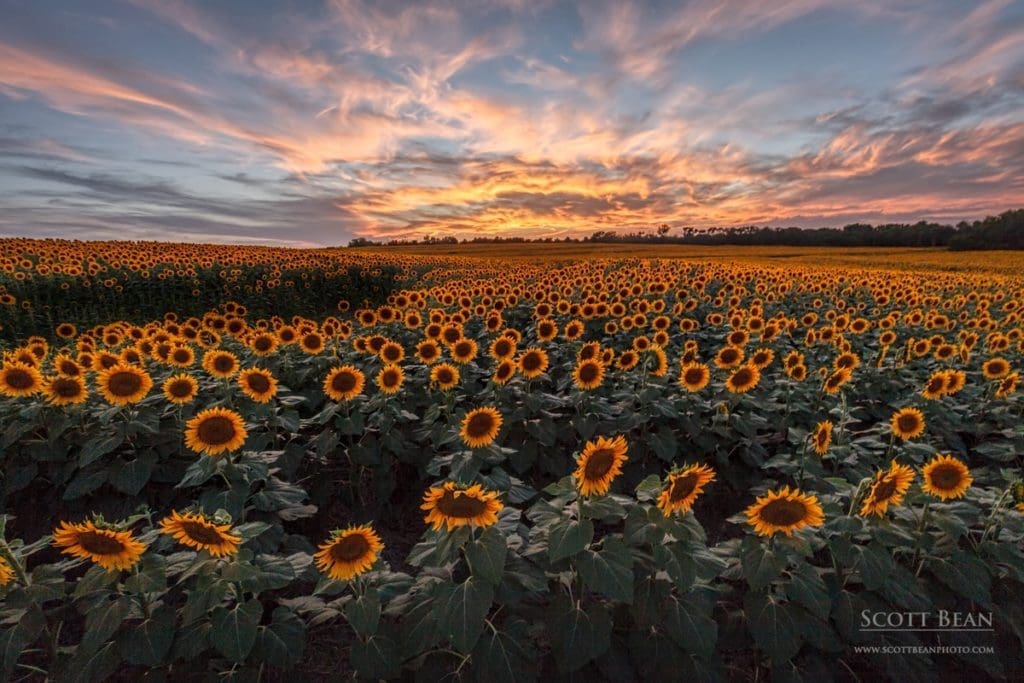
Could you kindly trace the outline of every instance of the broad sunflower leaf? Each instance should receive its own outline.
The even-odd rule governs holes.
[[[465,555],[473,575],[491,583],[496,586],[501,583],[507,552],[506,538],[496,526],[485,528],[478,539],[467,544],[464,548]]]
[[[618,539],[612,536],[606,536],[601,543],[602,547],[599,551],[587,550],[578,558],[577,567],[584,584],[587,588],[614,600],[631,604],[633,599],[633,556],[630,550]]]
[[[117,638],[117,643],[120,654],[128,663],[139,666],[153,667],[162,663],[170,649],[174,638],[176,615],[174,610],[166,606],[161,606],[154,611],[151,617],[136,625],[134,624],[122,631]]]
[[[439,631],[462,653],[469,654],[472,650],[484,629],[484,622],[493,601],[494,589],[492,584],[470,575],[463,583],[454,585],[444,584],[439,586],[434,609]]]
[[[548,552],[550,561],[554,562],[582,551],[593,540],[594,530],[593,523],[589,520],[580,521],[563,518],[550,528],[548,540],[549,545]]]
[[[240,663],[244,661],[254,645],[260,620],[263,612],[263,607],[259,600],[252,599],[247,602],[238,604],[230,609],[220,606],[215,609],[211,616],[212,629],[210,633],[210,641],[221,654],[232,662]]]

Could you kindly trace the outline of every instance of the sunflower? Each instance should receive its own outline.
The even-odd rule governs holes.
[[[939,398],[946,394],[947,378],[945,371],[936,371],[931,375],[926,383],[924,388],[920,393],[925,398],[931,400]]]
[[[242,416],[233,410],[221,407],[217,407],[201,411],[186,423],[185,441],[187,446],[194,451],[212,456],[239,449],[246,442],[247,434]]]
[[[1019,382],[1019,372],[1012,372],[1002,379],[997,387],[995,394],[995,398],[1005,398],[1017,390]]]
[[[617,362],[619,369],[624,370],[629,370],[635,367],[639,362],[639,356],[634,350],[624,350],[619,356]]]
[[[787,370],[787,372],[790,378],[798,382],[802,382],[807,376],[807,370],[806,366],[802,364],[798,364]]]
[[[859,367],[861,361],[858,355],[852,352],[846,352],[839,355],[834,362],[834,368],[837,370],[842,369],[846,369],[851,371]]]
[[[760,380],[760,372],[756,366],[748,364],[743,366],[738,369],[726,380],[725,385],[729,392],[734,393],[745,393],[755,387]]]
[[[483,447],[492,443],[498,435],[503,420],[499,411],[493,407],[480,407],[467,412],[461,423],[459,434],[466,446],[473,448]]]
[[[361,526],[351,526],[345,529],[335,529],[328,540],[319,546],[319,550],[314,555],[318,568],[332,580],[348,581],[370,570],[378,558],[384,546],[376,532],[369,524]]]
[[[399,344],[390,340],[382,346],[378,354],[382,361],[386,363],[397,363],[404,359],[405,355],[404,348]]]
[[[812,441],[816,455],[822,456],[826,454],[831,443],[833,427],[833,423],[828,420],[824,420],[817,425],[812,437]]]
[[[558,326],[551,319],[543,319],[538,321],[536,327],[538,340],[543,341],[550,341],[558,334]]]
[[[715,471],[707,465],[691,465],[681,470],[670,472],[665,487],[659,497],[657,504],[667,518],[674,512],[688,512],[698,497],[703,491],[703,487],[715,479],[716,475]]]
[[[153,384],[150,374],[135,366],[121,362],[99,373],[97,380],[98,387],[106,400],[113,405],[125,405],[142,400],[148,394]]]
[[[738,366],[743,360],[745,353],[741,348],[734,346],[726,346],[719,350],[715,358],[714,362],[716,366],[722,369],[729,369]]]
[[[46,398],[51,404],[60,406],[84,403],[88,397],[88,392],[84,380],[80,377],[70,377],[58,376],[45,380],[44,387]]]
[[[838,393],[842,386],[849,382],[852,376],[852,371],[848,368],[839,368],[828,374],[823,383],[822,389],[826,394],[834,395]]]
[[[400,366],[393,364],[388,364],[383,366],[376,376],[375,381],[381,392],[385,394],[394,394],[398,392],[402,385],[404,380],[404,373]]]
[[[325,379],[323,386],[324,391],[328,397],[335,401],[350,400],[361,393],[365,384],[365,375],[357,368],[350,365],[343,365],[331,370]]]
[[[299,345],[303,352],[309,355],[314,355],[318,354],[324,349],[325,345],[324,339],[322,335],[316,332],[309,332],[300,338]]]
[[[521,373],[528,378],[535,378],[542,374],[547,368],[549,364],[548,354],[544,350],[534,347],[526,350],[520,355],[518,364]]]
[[[195,356],[194,352],[190,346],[182,344],[172,348],[168,354],[167,358],[167,362],[172,365],[178,367],[183,368],[191,366],[194,362]]]
[[[198,393],[198,383],[195,378],[190,375],[185,373],[181,373],[170,377],[163,382],[162,387],[163,394],[168,401],[175,404],[183,404],[191,402]]]
[[[764,496],[759,497],[745,511],[748,522],[759,536],[770,536],[781,531],[790,537],[794,531],[809,526],[821,526],[824,522],[824,514],[821,506],[816,497],[786,486],[777,491],[770,491]]]
[[[244,394],[257,403],[267,403],[276,395],[278,383],[272,373],[262,368],[250,368],[240,373],[237,381]]]
[[[417,344],[417,348],[416,355],[419,360],[425,364],[429,365],[437,361],[441,355],[441,348],[433,339],[427,339]]]
[[[775,357],[774,350],[767,348],[759,348],[750,356],[750,363],[758,368],[758,370],[762,370],[771,365]]]
[[[271,355],[277,348],[279,344],[278,336],[266,332],[262,332],[252,336],[248,343],[249,348],[253,351],[254,355],[262,357]]]
[[[240,366],[237,357],[230,352],[222,350],[214,350],[207,352],[204,356],[202,366],[210,375],[221,379],[228,379],[238,372]]]
[[[621,473],[621,464],[627,460],[627,444],[624,436],[620,435],[612,439],[600,436],[594,441],[587,441],[577,461],[577,468],[573,474],[582,495],[586,496],[606,494],[610,488],[612,480]]]
[[[696,362],[690,362],[683,365],[680,371],[679,380],[679,384],[691,392],[696,392],[706,387],[710,379],[710,370],[707,365]]]
[[[600,386],[604,378],[604,366],[599,362],[595,360],[586,360],[578,363],[573,372],[573,379],[576,386],[581,389],[588,390],[594,389]]]
[[[661,347],[656,345],[651,345],[647,351],[654,356],[655,362],[649,371],[649,375],[656,377],[664,377],[668,370],[668,362],[667,355]]]
[[[230,533],[231,524],[219,524],[202,514],[190,512],[181,513],[173,511],[161,521],[160,526],[162,532],[173,537],[185,546],[201,551],[205,550],[215,557],[219,557],[237,554],[241,538]]]
[[[90,560],[108,571],[131,569],[139,560],[145,550],[145,545],[134,538],[130,531],[109,528],[105,525],[99,526],[91,520],[76,524],[62,521],[60,526],[53,531],[53,544],[61,549],[62,553],[75,557]]]
[[[500,336],[493,341],[489,347],[489,354],[496,360],[505,360],[513,357],[516,350],[516,342],[508,337]]]
[[[925,429],[925,419],[923,414],[920,410],[910,407],[906,407],[897,411],[892,415],[890,423],[893,434],[904,440],[912,439],[921,435]]]
[[[504,359],[498,364],[493,373],[491,378],[494,383],[500,385],[507,384],[515,374],[516,366],[512,360],[508,359]]]
[[[498,498],[498,492],[483,489],[479,483],[467,487],[450,481],[445,483],[440,487],[432,487],[425,493],[421,509],[428,512],[423,520],[436,531],[446,527],[449,532],[461,526],[486,527],[496,524],[498,520],[497,514],[504,506]]]
[[[1004,358],[991,358],[983,363],[982,368],[983,373],[986,379],[992,380],[999,379],[1007,375],[1010,371],[1010,365]]]
[[[478,352],[478,345],[473,339],[463,338],[450,345],[450,350],[452,357],[456,362],[464,364],[468,363],[474,359]]]
[[[921,488],[926,492],[943,500],[949,500],[962,497],[973,481],[968,468],[959,460],[949,455],[938,455],[925,465],[922,471],[924,482]]]
[[[869,492],[865,498],[860,510],[860,515],[866,517],[872,514],[880,516],[885,513],[889,505],[897,506],[901,503],[915,476],[914,472],[910,467],[898,464],[893,460],[888,470],[880,470],[877,474]]]
[[[3,557],[0,557],[0,587],[5,586],[13,580],[15,576],[13,569]]]
[[[951,395],[955,394],[964,388],[967,377],[965,372],[961,370],[947,370],[945,373],[946,384],[945,391],[946,394]]]
[[[20,397],[29,396],[40,392],[43,388],[43,377],[34,366],[18,362],[5,363],[0,371],[0,393],[9,397]]]
[[[434,383],[442,390],[447,391],[457,386],[460,380],[460,374],[458,368],[449,363],[440,363],[431,368],[430,379]]]
[[[59,376],[66,377],[80,377],[83,373],[83,369],[81,365],[69,356],[63,353],[56,356],[53,362],[53,369]]]

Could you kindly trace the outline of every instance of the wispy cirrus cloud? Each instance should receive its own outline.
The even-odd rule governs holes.
[[[17,5],[0,33],[0,180],[18,190],[1,204],[0,233],[45,234],[94,234],[158,235],[176,225],[188,237],[305,243],[340,243],[354,236],[508,233],[561,235],[652,226],[775,223],[813,225],[848,220],[960,219],[994,212],[1024,203],[1024,7],[1004,0],[964,6],[951,0],[853,3],[840,0],[784,0],[780,2],[592,3],[444,0],[416,3],[327,0],[290,8],[167,0],[134,0],[103,7],[85,29],[78,5]]]

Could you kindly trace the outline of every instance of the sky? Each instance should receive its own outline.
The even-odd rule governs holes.
[[[149,239],[298,246],[343,245],[356,236],[379,240],[433,236],[581,237],[595,231],[746,225],[835,226],[853,222],[968,221],[1024,205],[1024,0],[817,0],[642,2],[495,0],[372,1],[0,0],[0,235],[86,239]]]

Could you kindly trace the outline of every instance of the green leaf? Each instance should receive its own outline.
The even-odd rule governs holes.
[[[3,631],[0,637],[0,652],[3,656],[3,673],[8,674],[3,678],[9,678],[9,674],[15,669],[18,659],[25,649],[35,641],[46,625],[46,619],[41,609],[33,604],[22,616],[16,625]]]
[[[439,587],[434,609],[439,631],[449,640],[460,653],[469,654],[475,645],[484,627],[484,622],[493,601],[494,589],[490,583],[471,576],[462,583],[453,585],[443,584]]]
[[[717,623],[709,616],[707,608],[692,600],[682,600],[673,595],[668,601],[665,613],[664,626],[669,636],[675,643],[686,651],[698,656],[708,658],[712,655],[717,639]]]
[[[117,646],[112,642],[105,645],[95,652],[82,651],[78,652],[62,666],[53,678],[59,683],[88,683],[106,680],[114,674],[121,662]]]
[[[138,494],[148,482],[158,458],[154,452],[140,453],[135,459],[127,463],[119,461],[113,463],[108,467],[109,481],[117,490],[128,495],[134,496]]]
[[[860,550],[860,557],[857,565],[864,586],[870,590],[878,590],[886,582],[894,567],[894,562],[889,551],[877,543],[873,543]]]
[[[630,604],[633,599],[633,555],[620,539],[607,535],[602,541],[600,551],[587,550],[578,557],[577,567],[584,584],[589,589],[614,600]]]
[[[104,645],[130,614],[132,605],[132,599],[126,596],[120,596],[113,600],[107,600],[98,605],[93,605],[86,616],[85,625],[85,630],[78,648],[90,652],[94,652]]]
[[[351,601],[345,606],[344,613],[346,618],[353,629],[359,636],[365,638],[376,634],[381,614],[381,603],[377,590],[371,588],[361,596]]]
[[[750,592],[743,598],[749,629],[757,646],[767,654],[775,664],[780,664],[789,660],[796,654],[801,645],[797,626],[786,604],[772,596],[757,592]]]
[[[397,647],[393,640],[384,636],[377,635],[370,638],[365,642],[357,639],[352,646],[350,661],[357,674],[361,677],[376,680],[393,678],[397,676],[400,664]]]
[[[758,590],[765,587],[778,577],[786,565],[786,559],[784,555],[773,551],[757,539],[752,539],[741,558],[743,573],[751,589]]]
[[[529,638],[525,626],[522,622],[515,622],[505,631],[488,629],[478,642],[472,653],[473,671],[476,680],[492,683],[515,683],[536,680],[537,676],[534,666],[535,654],[529,643]]]
[[[832,607],[831,600],[824,582],[817,572],[811,565],[803,564],[797,572],[793,573],[789,582],[786,587],[786,594],[790,599],[806,608],[813,614],[822,619],[827,619]]]
[[[611,617],[603,606],[595,604],[578,606],[561,593],[551,604],[550,619],[548,626],[548,635],[554,657],[560,671],[566,673],[577,670],[593,659],[603,654],[609,647],[613,623]]]
[[[258,599],[252,599],[243,604],[237,604],[232,610],[221,606],[216,607],[211,616],[212,629],[210,635],[210,641],[220,653],[232,662],[240,663],[244,661],[254,645],[258,627],[264,609]]]
[[[929,558],[927,562],[928,569],[944,584],[962,596],[986,606],[991,605],[991,576],[984,561],[963,551],[958,551],[948,558]]]
[[[660,568],[666,571],[680,592],[689,591],[695,581],[697,566],[686,545],[678,542],[655,546],[655,561]]]
[[[66,501],[73,500],[88,494],[94,491],[107,481],[107,472],[104,470],[95,471],[90,473],[83,470],[79,472],[66,487],[61,498]]]
[[[85,442],[79,455],[78,466],[83,468],[94,462],[103,456],[113,451],[124,441],[124,434],[107,435],[97,436]]]
[[[469,543],[464,547],[465,555],[471,571],[473,575],[491,583],[496,586],[501,584],[507,552],[507,545],[505,537],[496,525],[485,529],[477,540]]]
[[[592,541],[594,533],[593,523],[589,520],[580,521],[563,519],[551,526],[549,533],[549,545],[548,552],[550,561],[554,562],[580,552]]]
[[[187,469],[183,477],[175,488],[183,488],[201,485],[210,479],[217,470],[220,462],[218,458],[205,456],[195,459]]]
[[[255,648],[252,652],[257,660],[267,662],[279,667],[291,666],[301,660],[306,643],[306,628],[304,622],[289,609],[279,606],[274,611],[271,625],[265,626],[260,626],[258,630]]]
[[[656,474],[651,474],[639,483],[635,489],[638,500],[642,502],[652,502],[657,499],[663,489],[663,485],[660,476]]]
[[[169,651],[174,638],[176,614],[174,610],[166,606],[161,606],[155,610],[150,618],[137,625],[124,629],[117,638],[118,651],[128,664],[151,667],[161,664]]]

